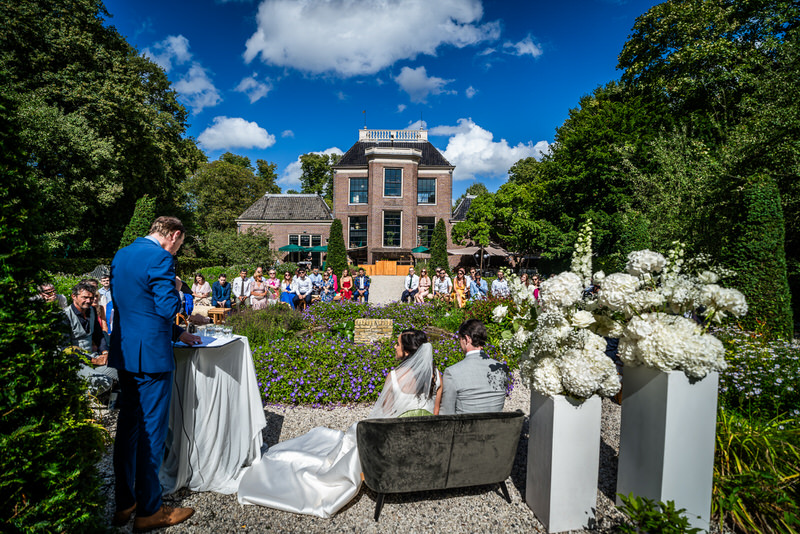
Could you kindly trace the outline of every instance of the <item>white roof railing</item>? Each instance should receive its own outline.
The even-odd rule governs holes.
[[[427,141],[427,130],[382,130],[368,129],[364,128],[359,131],[359,141],[393,141],[416,142],[422,142]]]

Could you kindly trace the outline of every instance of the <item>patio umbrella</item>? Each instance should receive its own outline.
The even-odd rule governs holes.
[[[327,252],[327,246],[325,245],[319,245],[309,249],[310,252]]]
[[[294,244],[289,244],[278,249],[279,251],[290,252],[304,252],[308,250],[304,247]]]
[[[428,247],[422,246],[417,246],[410,251],[413,253],[422,253],[429,252],[430,249]]]

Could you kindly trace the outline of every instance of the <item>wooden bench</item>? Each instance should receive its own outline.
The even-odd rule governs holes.
[[[481,485],[498,484],[507,502],[511,501],[505,481],[511,474],[524,419],[524,413],[518,412],[506,412],[363,420],[357,424],[357,442],[365,483],[377,496],[374,518],[378,521],[386,494],[446,489]]]

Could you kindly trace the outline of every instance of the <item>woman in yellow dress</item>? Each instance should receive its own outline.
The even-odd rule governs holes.
[[[457,275],[453,283],[453,291],[456,304],[459,308],[463,308],[468,298],[468,283],[465,277],[465,272],[463,268],[459,268]]]

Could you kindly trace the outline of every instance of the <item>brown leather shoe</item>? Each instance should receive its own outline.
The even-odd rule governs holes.
[[[184,521],[193,515],[195,511],[193,508],[174,508],[164,505],[153,515],[144,517],[137,515],[134,521],[133,532],[145,532],[178,524]]]
[[[112,526],[118,527],[123,526],[128,523],[132,515],[136,508],[137,504],[135,502],[130,508],[118,511],[115,514],[112,521]]]

